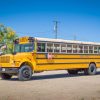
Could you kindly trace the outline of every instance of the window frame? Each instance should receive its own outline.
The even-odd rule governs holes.
[[[99,50],[100,51],[99,48],[100,48],[100,45],[93,45],[93,44],[83,44],[83,43],[53,42],[53,41],[50,41],[50,42],[49,41],[44,42],[44,41],[39,41],[37,43],[44,43],[45,44],[45,51],[44,52],[39,52],[37,51],[38,53],[49,53],[49,51],[47,50],[48,49],[48,44],[52,44],[51,48],[52,48],[52,52],[51,53],[59,53],[59,54],[100,54]],[[59,52],[54,52],[54,50],[55,49],[54,46],[55,44],[60,45],[56,47],[59,47]],[[74,45],[76,45],[76,50],[77,52],[74,52]],[[64,48],[66,48],[65,52],[62,52],[62,48],[64,47]],[[95,47],[97,47],[97,52],[95,53]],[[81,45],[82,49],[79,48]],[[87,50],[88,52],[86,53],[85,50]],[[85,49],[85,46],[87,47],[87,49]],[[70,50],[68,50],[68,47],[70,48]],[[92,49],[89,48],[92,47]],[[82,52],[79,51],[82,50]],[[92,50],[92,52],[89,51]],[[69,52],[69,51],[71,51]],[[69,46],[70,46],[70,47]]]
[[[45,45],[45,51],[43,52],[39,52],[41,51],[35,50],[39,53],[45,53],[46,51],[46,42],[42,42],[40,41],[38,42],[37,43],[37,50],[38,48],[38,43],[44,43]]]
[[[60,49],[61,53],[62,53],[65,54],[63,53],[67,54],[67,47],[67,43],[61,43],[60,45],[61,47]],[[65,45],[66,51],[66,52],[62,52],[62,45]]]
[[[51,43],[52,45],[52,52],[50,52],[50,53],[54,53],[54,49],[53,46],[54,48],[54,43],[52,42],[47,42],[46,49],[47,53],[49,53],[48,51],[48,43]]]
[[[61,53],[61,44],[59,43],[53,43],[53,49],[54,53]],[[57,48],[57,47],[54,45],[60,45],[58,47],[60,48],[58,49]],[[58,50],[59,50],[59,52],[55,52],[55,50]],[[55,48],[56,48],[56,49],[55,49]]]
[[[98,45],[94,45],[93,50],[94,52],[94,54],[99,54],[99,46]],[[95,53],[95,49],[94,48],[97,47],[97,51],[96,49],[97,52]]]
[[[67,43],[67,54],[73,54],[73,44],[69,43]],[[68,45],[72,46],[71,47],[71,52],[68,52]]]

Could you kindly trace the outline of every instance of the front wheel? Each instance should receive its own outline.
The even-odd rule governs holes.
[[[1,73],[0,75],[2,79],[7,80],[11,79],[12,75],[10,75],[6,73]]]
[[[84,73],[88,75],[95,75],[96,73],[96,69],[97,69],[95,64],[93,63],[92,62],[89,66],[89,68],[84,70]]]
[[[18,77],[20,81],[26,81],[31,79],[32,77],[32,68],[31,70],[30,66],[24,65],[19,69]]]

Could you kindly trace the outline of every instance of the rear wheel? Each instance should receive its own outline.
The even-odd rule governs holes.
[[[93,63],[92,62],[89,66],[89,68],[84,70],[84,73],[88,75],[95,75],[96,73],[96,65]]]
[[[2,79],[8,80],[11,79],[12,75],[10,75],[6,73],[1,73],[0,75]]]
[[[71,74],[78,74],[78,70],[68,70],[68,73]]]
[[[31,79],[32,77],[32,68],[31,70],[30,66],[26,65],[23,65],[19,70],[18,77],[20,81],[26,81]]]

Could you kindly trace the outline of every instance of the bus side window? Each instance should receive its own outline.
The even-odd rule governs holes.
[[[73,53],[77,53],[77,45],[75,43],[73,46]]]
[[[100,55],[100,47],[98,47],[98,52]]]
[[[94,53],[98,53],[98,47],[96,46],[94,46]]]
[[[59,53],[60,51],[60,44],[54,44],[54,52],[55,52]]]
[[[88,53],[88,46],[86,44],[84,47],[84,53]]]
[[[53,43],[47,43],[47,52],[53,52]]]
[[[89,53],[93,53],[93,46],[89,46]]]
[[[83,45],[79,45],[78,51],[79,53],[83,53]]]
[[[69,44],[67,46],[67,53],[72,53],[72,46],[73,45]]]
[[[40,52],[45,52],[45,43],[37,43],[37,51]]]
[[[61,53],[66,53],[66,44],[61,44]]]

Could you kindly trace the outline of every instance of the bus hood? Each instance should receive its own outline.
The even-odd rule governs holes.
[[[4,54],[6,55],[1,55],[0,58],[0,67],[11,67],[11,66],[13,59],[13,55],[11,54]]]

